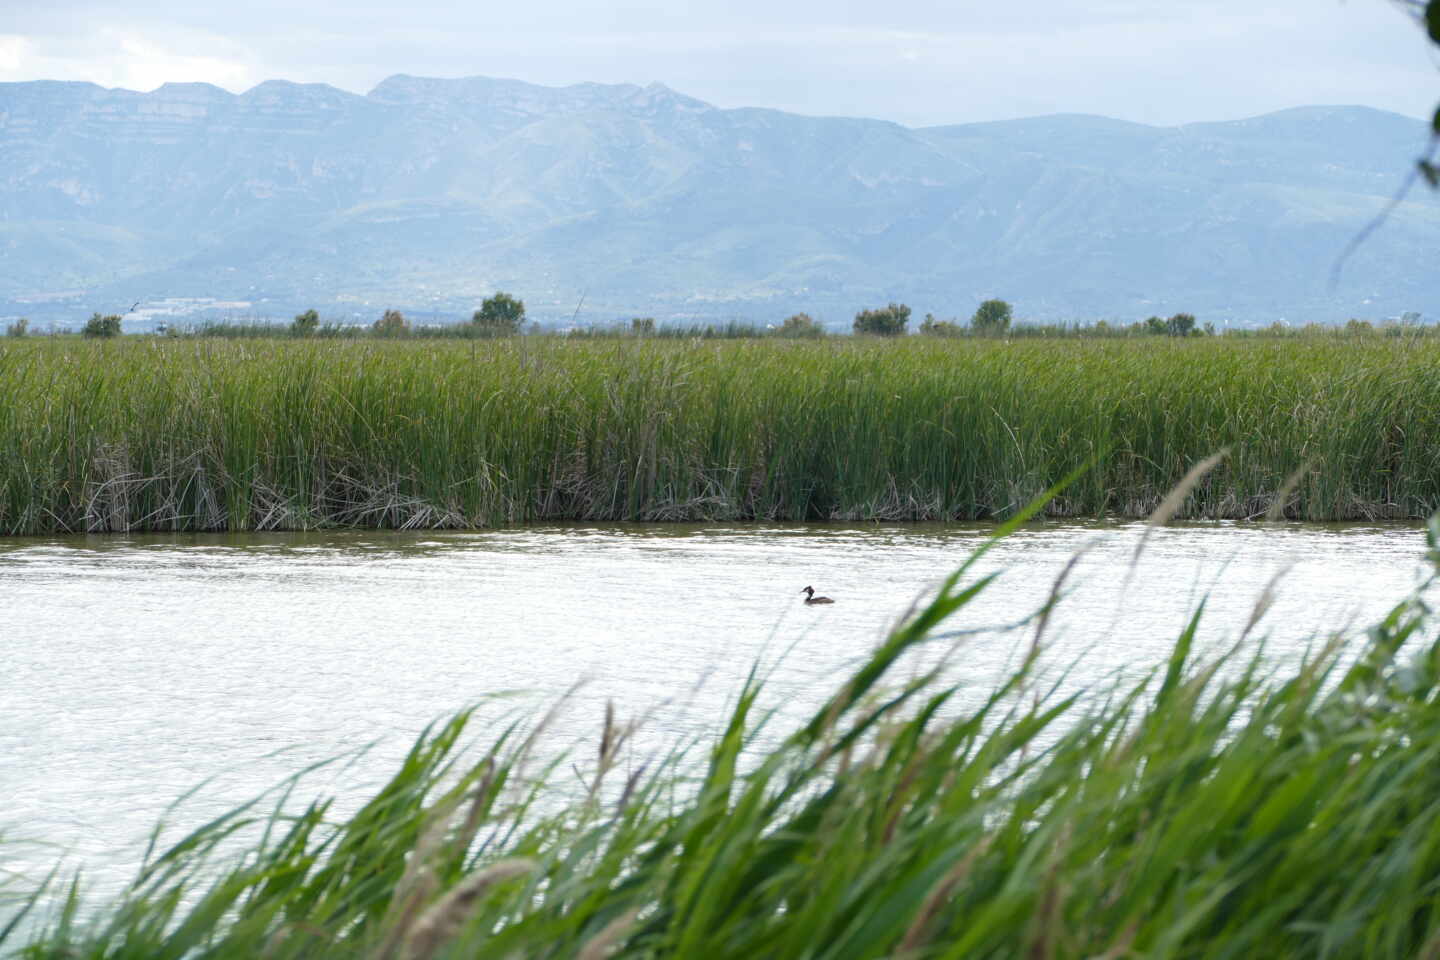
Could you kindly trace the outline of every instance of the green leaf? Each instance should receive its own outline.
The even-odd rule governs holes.
[[[1433,42],[1440,44],[1440,0],[1430,0],[1426,8],[1425,19],[1428,35]]]

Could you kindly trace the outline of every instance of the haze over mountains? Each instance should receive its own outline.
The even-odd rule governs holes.
[[[0,312],[63,324],[165,298],[215,298],[233,313],[281,318],[313,305],[329,318],[369,322],[390,306],[422,319],[464,317],[497,288],[524,298],[534,319],[568,323],[583,293],[580,323],[629,318],[776,321],[800,309],[840,327],[860,308],[900,299],[920,314],[967,317],[984,297],[1003,296],[1028,320],[1129,320],[1186,310],[1218,325],[1384,318],[1408,311],[1440,314],[1440,201],[1417,190],[1351,258],[1333,291],[1327,283],[1338,253],[1390,198],[1427,136],[1418,120],[1358,107],[1307,107],[1242,121],[1161,128],[1077,115],[917,129],[875,120],[807,117],[760,109],[722,110],[663,87],[585,84],[560,89],[482,77],[446,81],[396,75],[363,97],[326,86],[270,81],[238,96],[204,84],[168,84],[148,94],[48,81],[0,84]]]

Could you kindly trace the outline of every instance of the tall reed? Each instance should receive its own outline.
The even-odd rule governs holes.
[[[1221,338],[1074,341],[922,340],[721,341],[516,339],[458,342],[226,340],[0,342],[0,531],[23,534],[63,531],[314,528],[323,526],[470,527],[543,520],[711,520],[968,519],[1003,517],[1079,465],[1098,458],[1097,467],[1048,509],[1055,515],[1144,516],[1194,463],[1220,448],[1232,452],[1179,506],[1180,517],[1260,517],[1294,478],[1280,513],[1311,520],[1424,517],[1440,503],[1440,341],[1377,338],[1228,341]]]

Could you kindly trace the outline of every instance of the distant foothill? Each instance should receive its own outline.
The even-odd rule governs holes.
[[[667,88],[592,84],[555,88],[481,77],[447,80],[397,76],[363,97],[320,85],[271,81],[239,96],[201,85],[169,84],[147,93],[52,82],[0,84],[0,210],[8,243],[0,287],[0,319],[29,318],[31,331],[74,325],[93,312],[123,318],[127,332],[234,320],[236,303],[257,317],[286,318],[313,308],[328,322],[370,326],[390,306],[416,327],[463,319],[493,290],[523,291],[527,323],[590,328],[632,316],[665,326],[769,325],[803,313],[831,332],[847,327],[855,311],[903,301],[920,317],[970,316],[993,291],[1006,291],[1031,323],[1071,325],[1193,313],[1220,328],[1384,320],[1440,303],[1440,276],[1431,267],[1440,203],[1430,190],[1412,191],[1331,279],[1339,254],[1390,201],[1430,132],[1422,121],[1359,107],[1303,107],[1245,120],[1164,128],[1076,115],[927,128],[712,106]],[[142,298],[171,305],[128,319],[120,307]]]

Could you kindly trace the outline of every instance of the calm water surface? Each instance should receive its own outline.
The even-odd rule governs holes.
[[[334,790],[353,803],[377,783],[427,722],[482,700],[480,732],[515,711],[550,703],[581,680],[547,739],[592,750],[605,700],[614,699],[622,715],[649,714],[637,751],[653,750],[712,729],[753,662],[773,668],[768,695],[785,722],[810,711],[918,596],[957,566],[990,532],[985,527],[923,526],[705,528],[671,527],[550,527],[485,533],[131,537],[0,541],[0,677],[0,832],[42,844],[5,847],[0,868],[40,877],[62,857],[101,892],[130,878],[152,827],[163,814],[174,836],[250,798],[311,762],[355,751],[355,760],[311,777],[311,792]],[[997,628],[1035,609],[1076,549],[1089,545],[1051,629],[1051,664],[1076,663],[1070,684],[1101,684],[1114,674],[1137,675],[1162,660],[1191,609],[1208,593],[1203,642],[1216,651],[1243,628],[1266,581],[1289,567],[1263,626],[1272,659],[1297,658],[1316,635],[1365,623],[1418,583],[1423,537],[1420,527],[1191,525],[1156,531],[1133,578],[1126,573],[1142,528],[1092,523],[1036,526],[1012,537],[986,557],[980,570],[1006,572],[953,627]],[[966,640],[949,668],[976,700],[984,695],[1030,636],[992,628]],[[807,583],[838,600],[832,607],[804,607],[798,593]],[[169,803],[204,781],[192,797],[167,815]],[[500,691],[518,691],[514,699],[486,700]]]

